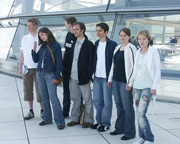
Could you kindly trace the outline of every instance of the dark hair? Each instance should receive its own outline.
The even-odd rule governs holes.
[[[38,22],[36,18],[31,18],[27,20],[27,22],[31,22],[33,25],[37,25],[38,27]]]
[[[137,35],[136,40],[139,46],[138,39],[139,34],[140,35],[144,35],[149,41],[149,44],[147,44],[152,46],[153,44],[153,40],[148,30],[144,30],[140,31]]]
[[[69,17],[65,18],[65,20],[67,23],[68,24],[74,25],[72,24],[78,21],[77,20],[76,18],[71,16],[72,17]]]
[[[53,34],[47,27],[44,27],[40,29],[38,33],[39,41],[39,45],[47,43],[48,44],[50,44],[56,40]],[[48,40],[49,41],[45,42],[41,40],[39,35],[40,31],[42,33],[46,33],[48,37]]]
[[[109,26],[105,23],[100,23],[95,26],[98,27],[99,27],[104,30],[104,32],[108,31],[107,32],[109,31]]]
[[[84,30],[83,34],[84,32],[85,34],[86,29],[85,24],[81,22],[75,22],[73,25],[73,26],[78,25],[79,25],[81,30]]]
[[[131,30],[128,28],[122,28],[119,33],[119,36],[122,30],[126,35],[128,35],[130,37],[129,41],[131,44]]]

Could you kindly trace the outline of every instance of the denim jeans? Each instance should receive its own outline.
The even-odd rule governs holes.
[[[98,124],[109,127],[111,126],[112,107],[112,88],[109,88],[107,85],[107,83],[106,78],[100,78],[95,76],[93,86],[93,101],[96,111],[96,119]]]
[[[154,142],[154,135],[152,133],[149,122],[146,116],[147,110],[152,96],[150,92],[150,88],[142,89],[135,89],[134,87],[135,96],[135,100],[137,115],[138,124],[139,132],[139,136],[144,139],[148,141]]]
[[[113,79],[112,84],[112,86],[114,97],[115,102],[117,110],[117,117],[115,125],[115,132],[122,133],[124,133],[125,136],[129,138],[134,138],[136,134],[135,125],[135,114],[133,105],[133,101],[132,90],[130,91],[126,91],[126,83],[115,81]]]
[[[52,116],[50,102],[51,100],[52,107],[53,109],[54,119],[57,126],[61,125],[65,126],[65,123],[61,107],[59,100],[57,96],[57,86],[56,84],[52,84],[53,77],[53,73],[46,73],[42,71],[43,72],[37,72],[38,82],[40,90],[40,95],[42,99],[42,103],[44,108],[44,112],[43,117],[45,122],[50,123],[52,122]]]

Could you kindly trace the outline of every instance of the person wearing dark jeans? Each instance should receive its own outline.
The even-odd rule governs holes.
[[[65,25],[66,29],[68,32],[66,36],[65,43],[64,45],[65,49],[62,65],[63,67],[62,71],[63,79],[63,112],[64,118],[69,117],[70,105],[71,100],[70,99],[69,82],[68,70],[69,56],[73,42],[76,41],[76,38],[73,33],[72,27],[73,23],[77,21],[75,17],[69,17],[65,19]]]

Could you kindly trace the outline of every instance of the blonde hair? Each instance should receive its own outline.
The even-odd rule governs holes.
[[[151,45],[153,45],[153,40],[148,30],[144,30],[140,31],[137,35],[136,40],[139,46],[138,39],[139,34],[140,35],[144,35],[149,41],[149,45],[153,46]]]

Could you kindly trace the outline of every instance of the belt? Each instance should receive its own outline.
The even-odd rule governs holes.
[[[43,71],[43,68],[41,68],[40,71]]]

